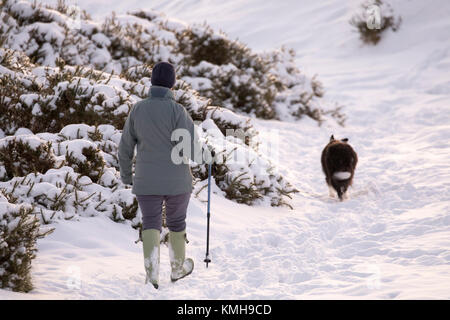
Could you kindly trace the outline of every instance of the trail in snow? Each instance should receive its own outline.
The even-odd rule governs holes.
[[[188,216],[189,254],[196,262],[194,273],[176,284],[170,283],[168,249],[161,249],[161,284],[158,292],[142,285],[145,278],[141,246],[134,244],[138,234],[128,226],[114,223],[105,218],[83,218],[78,222],[57,223],[55,233],[39,242],[39,252],[34,263],[33,274],[36,289],[28,295],[0,292],[1,298],[168,299],[245,299],[258,298],[281,299],[320,298],[450,298],[450,173],[448,161],[450,154],[450,46],[448,35],[450,6],[444,1],[435,1],[434,6],[415,1],[397,3],[395,8],[402,10],[403,24],[398,34],[389,34],[376,48],[361,47],[348,24],[349,8],[334,1],[305,1],[300,5],[295,1],[265,3],[230,1],[224,3],[191,1],[155,2],[155,7],[189,22],[207,20],[233,36],[238,34],[254,48],[265,49],[283,43],[294,45],[299,52],[299,59],[324,82],[328,99],[344,105],[349,118],[344,128],[325,125],[320,127],[306,119],[296,123],[255,120],[256,126],[262,137],[279,140],[278,168],[301,192],[293,200],[295,210],[245,206],[231,202],[216,194],[212,196],[211,253],[212,262],[207,270],[202,263],[205,254],[206,216],[205,191],[190,203]],[[342,203],[329,198],[320,164],[320,154],[332,133],[338,138],[347,136],[360,157],[349,200]],[[135,2],[113,3],[117,11],[134,8]]]

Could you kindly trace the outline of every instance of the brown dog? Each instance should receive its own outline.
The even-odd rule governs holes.
[[[334,194],[333,189],[336,191],[338,196],[341,201],[346,197],[346,193],[348,188],[352,183],[355,170],[358,160],[357,154],[348,143],[348,139],[346,138],[337,141],[332,134],[329,142],[322,152],[321,158],[322,168],[326,176],[326,182],[329,187],[331,197]]]

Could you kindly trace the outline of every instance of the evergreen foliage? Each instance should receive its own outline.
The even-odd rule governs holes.
[[[374,45],[378,44],[381,39],[383,34],[389,29],[395,32],[399,29],[402,20],[400,16],[395,16],[391,5],[384,0],[372,0],[364,2],[362,5],[360,12],[356,13],[350,20],[350,24],[356,29],[360,36],[360,38],[365,44]],[[381,12],[380,28],[376,28],[370,29],[367,25],[367,11],[370,5],[375,5],[379,7]]]

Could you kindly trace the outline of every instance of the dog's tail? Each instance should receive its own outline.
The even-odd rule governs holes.
[[[346,180],[350,178],[351,176],[351,172],[342,171],[338,171],[333,174],[333,178],[337,180]]]

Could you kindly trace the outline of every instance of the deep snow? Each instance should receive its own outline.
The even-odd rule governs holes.
[[[212,196],[211,254],[212,262],[207,270],[203,263],[205,246],[206,216],[205,192],[191,201],[188,212],[188,255],[194,258],[196,265],[193,275],[175,284],[170,283],[168,248],[162,248],[160,290],[143,286],[144,276],[141,244],[136,245],[137,233],[127,225],[115,223],[106,217],[82,218],[78,221],[57,221],[55,233],[38,242],[39,251],[33,265],[34,290],[27,295],[0,290],[0,298],[163,299],[207,299],[398,298],[450,298],[450,75],[449,2],[444,0],[424,1],[394,1],[394,9],[404,18],[398,33],[390,33],[375,47],[363,47],[347,21],[360,1],[345,2],[331,1],[261,1],[158,1],[152,7],[189,22],[207,21],[246,42],[254,49],[267,49],[284,43],[297,49],[299,62],[309,73],[317,73],[324,84],[327,99],[343,104],[348,118],[346,128],[325,125],[321,127],[306,119],[294,123],[254,120],[262,138],[279,140],[278,169],[301,191],[292,201],[295,210],[239,205],[218,194]],[[348,137],[360,157],[349,201],[341,203],[329,198],[320,165],[320,154],[332,132],[337,137]],[[137,8],[142,2],[108,1],[108,7],[120,11]],[[80,5],[99,12],[103,5],[88,6],[89,1],[82,0]]]

